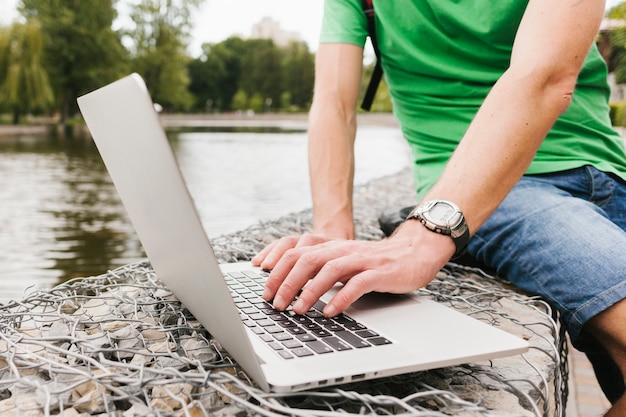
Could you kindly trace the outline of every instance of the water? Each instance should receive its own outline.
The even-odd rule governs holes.
[[[141,245],[129,221],[96,149],[90,139],[61,140],[50,137],[16,136],[0,138],[0,293],[0,301],[21,297],[27,288],[49,287],[72,277],[98,275],[110,269],[146,258]],[[254,129],[210,127],[168,131],[169,138],[207,233],[211,238],[240,230],[262,219],[273,219],[311,206],[306,153],[306,132],[297,129],[281,130],[273,128]],[[367,126],[358,130],[356,152],[358,162],[354,181],[361,183],[396,172],[409,164],[408,150],[397,128]]]

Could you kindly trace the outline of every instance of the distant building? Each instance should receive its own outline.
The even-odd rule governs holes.
[[[272,39],[277,46],[285,46],[293,41],[302,41],[301,35],[297,32],[290,31],[286,31],[280,28],[280,23],[269,17],[263,17],[260,22],[252,26],[250,39]]]

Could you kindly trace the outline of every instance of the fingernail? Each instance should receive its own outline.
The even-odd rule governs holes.
[[[337,315],[337,310],[335,306],[331,304],[329,304],[324,308],[323,313],[328,317],[333,317]]]
[[[262,298],[267,301],[271,300],[272,295],[270,290],[269,288],[265,288],[262,295]]]
[[[304,302],[302,299],[298,299],[294,305],[293,306],[293,310],[297,312],[303,312],[305,311]]]
[[[282,310],[285,308],[285,304],[284,299],[280,296],[276,295],[274,298],[273,303],[274,308],[279,309],[277,310]]]

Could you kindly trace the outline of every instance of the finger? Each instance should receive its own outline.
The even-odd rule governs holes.
[[[260,267],[266,270],[272,270],[287,250],[295,247],[299,239],[299,236],[288,236],[280,239],[274,242],[264,250],[260,252],[258,256],[263,256],[263,260],[258,263]]]
[[[323,312],[325,316],[332,317],[341,313],[365,294],[375,291],[378,281],[382,280],[380,273],[375,270],[366,270],[354,276],[349,280],[345,282],[344,286],[339,290],[327,304]]]
[[[345,282],[351,280],[355,276],[363,272],[364,265],[364,261],[361,256],[349,254],[325,261],[317,273],[308,283],[304,288],[298,298],[298,300],[294,305],[293,310],[300,315],[306,313],[318,299],[338,282]],[[326,256],[337,256],[334,249],[331,255]]]
[[[282,307],[284,303],[282,299],[279,296],[278,303],[276,303],[277,292],[284,282],[300,255],[301,250],[297,250],[293,248],[287,250],[274,266],[271,271],[266,281],[264,291],[262,297],[267,301],[273,301],[274,307],[278,309],[283,309],[287,306]]]
[[[273,249],[278,243],[278,240],[271,242],[270,244],[266,246],[251,259],[251,263],[256,266],[260,266],[267,256]]]
[[[297,248],[289,250],[272,271],[265,288],[275,289],[275,294],[273,298],[273,304],[276,309],[283,310],[288,307],[291,302],[300,291],[317,273],[328,260],[331,253],[320,246],[310,246],[302,248]]]

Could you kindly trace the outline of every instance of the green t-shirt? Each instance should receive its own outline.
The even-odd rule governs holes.
[[[416,186],[420,195],[426,192],[435,182],[488,92],[509,65],[513,40],[528,1],[521,0],[379,0],[375,2],[376,31],[385,77],[403,133],[412,148]],[[532,174],[560,171],[591,164],[603,171],[615,173],[626,180],[626,159],[622,137],[612,128],[609,120],[607,68],[595,45],[590,52],[579,75],[571,106],[557,121],[541,146],[527,173]],[[367,22],[361,7],[361,0],[326,0],[320,42],[325,43],[347,43],[364,46],[367,35]]]

